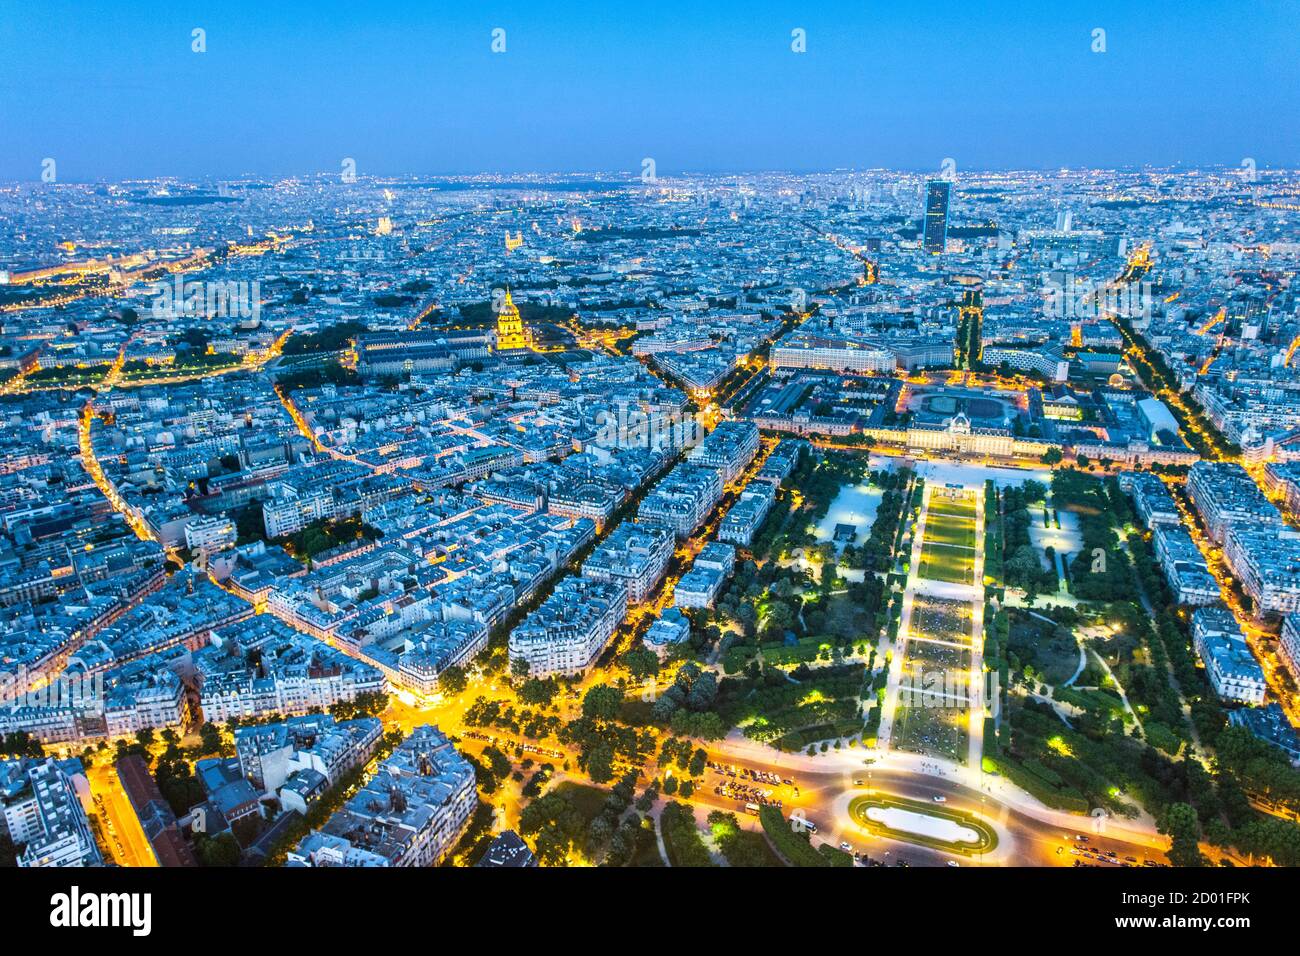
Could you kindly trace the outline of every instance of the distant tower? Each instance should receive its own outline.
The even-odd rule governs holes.
[[[933,180],[927,183],[927,202],[924,220],[923,239],[923,249],[927,254],[938,255],[944,252],[946,245],[947,222],[951,185],[948,180]]]
[[[497,319],[496,347],[498,351],[524,349],[528,347],[528,340],[525,333],[519,308],[513,303],[511,292],[507,288]]]

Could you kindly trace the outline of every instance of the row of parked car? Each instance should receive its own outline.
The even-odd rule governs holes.
[[[552,748],[530,743],[513,740],[475,730],[465,730],[462,735],[468,738],[484,741],[494,746],[503,747],[510,751],[521,746],[525,751],[529,751],[551,759],[562,760],[565,755],[561,752]]]
[[[709,761],[707,764],[708,768],[721,775],[739,779],[746,779],[768,784],[794,786],[793,779],[784,779],[774,772],[738,768],[733,765],[726,765],[716,761]]]
[[[753,787],[737,784],[724,783],[714,788],[714,794],[741,802],[763,806],[774,806],[779,809],[783,807],[783,803],[780,799],[774,798],[772,790],[761,791]]]

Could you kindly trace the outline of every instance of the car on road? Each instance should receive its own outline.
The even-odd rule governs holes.
[[[840,844],[840,849],[846,852],[853,852],[850,844],[846,841],[842,841]]]
[[[960,865],[958,861],[949,859],[946,864],[950,867],[959,867]]]
[[[936,803],[946,803],[946,796],[942,795],[936,795],[931,798]]]

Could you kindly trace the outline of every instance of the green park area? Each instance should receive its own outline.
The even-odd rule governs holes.
[[[357,516],[347,518],[328,520],[324,519],[314,522],[296,534],[276,539],[274,543],[280,544],[288,553],[302,561],[309,562],[322,553],[349,542],[374,540],[382,536],[381,532],[365,523]]]
[[[1029,677],[1057,687],[1058,692],[1067,690],[1059,686],[1076,674],[1080,661],[1080,650],[1073,628],[1055,622],[1045,616],[1020,609],[1007,609],[1008,625],[1008,650],[1015,658],[1019,669]]]
[[[929,544],[927,532],[927,540],[923,545],[919,573],[921,577],[930,580],[969,585],[973,583],[975,551],[944,545]]]
[[[207,374],[239,368],[244,365],[243,356],[232,353],[213,353],[178,351],[173,361],[166,364],[153,364],[140,360],[126,361],[122,368],[122,380],[135,382]]]
[[[969,494],[950,499],[935,493],[931,498],[926,514],[919,575],[925,579],[962,584],[973,584],[976,549],[975,498]]]
[[[55,366],[35,370],[27,375],[26,383],[29,388],[36,389],[48,387],[79,387],[98,383],[106,377],[111,367],[109,364],[97,364],[88,366],[68,365]]]
[[[849,663],[818,668],[793,682],[782,677],[776,682],[754,682],[744,697],[725,703],[722,708],[724,722],[741,727],[746,737],[786,751],[802,750],[822,741],[854,736],[862,730],[861,697],[866,689],[867,674],[862,664]]]
[[[777,854],[792,866],[799,867],[851,867],[853,863],[852,857],[846,852],[828,843],[812,846],[807,828],[799,828],[796,821],[787,820],[778,808],[766,806],[760,810],[760,821],[764,832]]]

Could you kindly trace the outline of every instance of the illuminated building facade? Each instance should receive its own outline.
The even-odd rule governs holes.
[[[500,351],[525,349],[529,347],[529,341],[524,329],[519,309],[513,302],[510,292],[506,290],[497,318],[497,337],[496,348]]]

